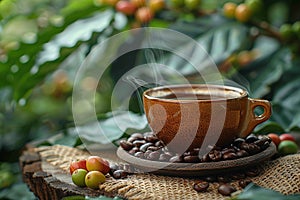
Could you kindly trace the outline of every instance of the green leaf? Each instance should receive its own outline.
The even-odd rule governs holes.
[[[46,62],[52,61],[58,59],[60,56],[60,49],[63,47],[73,47],[80,41],[85,41],[89,40],[94,32],[102,32],[109,26],[111,21],[113,18],[113,13],[110,9],[96,14],[91,17],[84,19],[77,20],[77,21],[70,25],[64,30],[60,33],[55,36],[51,41],[45,44],[42,52],[40,53],[36,63],[39,66]]]
[[[287,70],[278,82],[273,86],[274,94],[273,101],[278,104],[281,104],[283,107],[288,108],[292,110],[300,110],[300,97],[299,99],[300,93],[299,87],[300,85],[300,70],[299,66],[300,62],[298,59],[298,61],[294,61],[291,63],[291,67]]]
[[[287,131],[298,129],[300,128],[300,92],[299,88],[300,76],[299,60],[293,60],[290,65],[290,68],[284,72],[284,73],[278,81],[272,87],[274,95],[273,96],[273,113],[271,119],[277,122]]]
[[[253,184],[250,184],[245,188],[243,192],[236,197],[235,197],[231,199],[238,200],[271,200],[269,199],[276,200],[298,200],[300,197],[300,195],[299,194],[291,195],[284,195],[278,192],[268,189],[263,188],[252,183]]]
[[[19,184],[14,184],[12,187],[8,188],[5,189],[0,191],[0,199],[10,199],[27,200],[32,200],[36,199],[36,198],[32,192],[30,192],[26,184],[24,183],[17,183]]]
[[[255,39],[253,46],[249,49],[246,50],[251,51],[257,51],[258,54],[255,60],[248,64],[249,65],[244,66],[242,70],[241,71],[246,73],[250,73],[255,70],[260,69],[266,66],[270,60],[274,53],[275,53],[279,50],[280,46],[280,44],[276,39],[265,36],[259,36],[259,37]]]
[[[112,116],[109,112],[109,118],[105,119],[98,122],[94,122],[84,125],[76,127],[76,130],[79,134],[84,143],[86,141],[91,142],[95,142],[103,144],[109,144],[123,136],[124,133],[138,131],[142,130],[146,128],[148,124],[145,115],[141,115],[130,112],[124,112],[115,112]],[[71,131],[76,131],[71,129]]]
[[[45,29],[38,32],[37,41],[32,43],[27,43],[21,42],[18,50],[9,52],[7,61],[3,63],[0,63],[0,77],[1,79],[0,86],[10,85],[14,85],[14,98],[18,100],[26,94],[30,94],[32,88],[43,80],[45,76],[57,69],[64,59],[77,49],[80,45],[82,43],[93,39],[94,33],[103,32],[110,24],[113,15],[111,10],[103,11],[103,8],[95,7],[93,3],[84,5],[88,5],[88,9],[82,10],[73,10],[73,12],[65,12],[68,13],[64,16],[64,23],[62,27],[50,26]],[[11,71],[11,65],[18,69],[15,73]],[[96,10],[99,15],[92,15]],[[90,15],[91,17],[83,19]],[[24,57],[27,62],[24,63]]]
[[[262,62],[261,64],[257,63],[257,67],[252,71],[251,72],[249,71],[245,72],[241,71],[242,74],[244,74],[245,78],[249,81],[252,94],[251,96],[256,98],[260,98],[268,94],[271,90],[270,86],[280,79],[283,74],[285,70],[289,69],[291,66],[291,53],[288,48],[284,48],[279,50],[270,57],[268,63],[264,63]]]
[[[227,20],[223,17],[219,15],[215,14],[216,15],[211,15],[200,18],[192,22],[184,21],[180,21],[170,26],[170,28],[183,33],[193,38],[203,47],[204,51],[198,52],[194,52],[194,49],[190,49],[189,46],[182,46],[182,48],[186,48],[192,56],[197,58],[197,62],[201,63],[205,63],[207,59],[207,54],[212,58],[214,62],[219,63],[223,61],[228,57],[234,52],[241,48],[248,38],[249,31],[248,27],[240,23],[231,20]],[[185,60],[184,60],[176,55],[171,55],[166,61],[165,65],[173,67],[177,70],[185,75],[195,73],[195,68]]]
[[[267,121],[267,122],[261,124],[256,127],[254,132],[257,134],[261,134],[276,133],[283,133],[285,131],[281,125],[275,122],[271,121]]]
[[[288,131],[289,128],[294,116],[293,114],[293,110],[287,109],[289,108],[285,108],[280,104],[273,104],[272,109],[273,107],[273,112],[271,117],[269,121],[273,121],[279,124],[280,124],[285,131]]]
[[[85,200],[86,199],[85,196],[81,196],[78,195],[74,196],[68,196],[61,199],[63,200]]]

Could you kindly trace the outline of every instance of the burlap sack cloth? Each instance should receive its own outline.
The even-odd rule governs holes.
[[[121,197],[129,199],[181,199],[227,199],[217,192],[218,183],[211,184],[207,192],[201,193],[196,192],[193,188],[193,185],[197,179],[179,178],[175,177],[161,176],[150,174],[134,174],[136,175],[131,175],[124,179],[119,179],[117,180],[111,177],[107,178],[106,182],[99,186],[107,194],[116,194]],[[284,194],[291,194],[300,193],[300,153],[279,158],[275,160],[263,162],[258,167],[262,170],[259,176],[250,179],[256,184],[263,187],[272,189]],[[52,165],[59,168],[67,174],[69,174],[69,165],[72,160],[82,158],[86,158],[90,155],[88,152],[80,150],[79,149],[56,145],[57,146],[43,147],[36,148],[36,151],[39,152],[43,160]],[[112,162],[116,162],[115,157],[108,154],[105,158]],[[238,184],[238,180],[230,183],[238,189],[241,189]],[[65,176],[70,178],[67,181],[71,183],[71,176]],[[42,170],[47,171],[46,166]]]

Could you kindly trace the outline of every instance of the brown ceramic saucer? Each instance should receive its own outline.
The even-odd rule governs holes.
[[[272,142],[269,147],[263,151],[257,154],[250,156],[233,160],[215,162],[197,163],[170,163],[166,162],[152,161],[144,159],[141,159],[131,155],[120,147],[117,150],[117,156],[124,161],[132,165],[138,169],[148,172],[160,175],[176,176],[183,177],[193,177],[207,175],[216,174],[238,170],[252,166],[262,162],[268,159],[273,156],[276,152],[276,146]]]

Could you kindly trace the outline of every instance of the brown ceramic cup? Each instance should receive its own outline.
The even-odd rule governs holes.
[[[249,135],[257,125],[269,119],[271,112],[271,105],[267,100],[253,99],[249,98],[247,91],[240,88],[227,86],[199,84],[188,84],[186,85],[176,85],[157,87],[146,90],[143,94],[144,110],[150,127],[157,137],[167,145],[169,149],[178,152],[183,152],[189,149],[205,147],[216,145],[224,146],[231,143],[237,137],[245,137]],[[253,112],[256,107],[263,107],[263,113],[258,116]]]

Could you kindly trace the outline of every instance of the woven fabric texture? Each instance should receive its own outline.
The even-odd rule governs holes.
[[[218,183],[211,183],[207,192],[199,193],[193,189],[193,184],[199,179],[181,178],[155,175],[151,174],[133,174],[124,179],[119,179],[117,180],[109,176],[104,184],[100,185],[100,190],[107,194],[117,195],[129,199],[181,199],[202,199],[213,200],[218,199],[222,200],[227,198],[218,193]],[[291,194],[300,193],[300,154],[296,154],[278,158],[274,160],[261,163],[258,167],[262,169],[260,175],[253,178],[247,178],[256,184],[263,187],[272,189],[284,194]],[[52,165],[59,168],[66,173],[69,173],[69,165],[72,160],[77,159],[86,158],[90,155],[88,152],[74,148],[64,146],[56,145],[57,146],[41,147],[35,149],[40,155],[43,161],[47,162]],[[237,180],[230,183],[239,190],[243,189],[239,185]],[[112,157],[108,156],[108,161],[112,162],[116,162]]]

